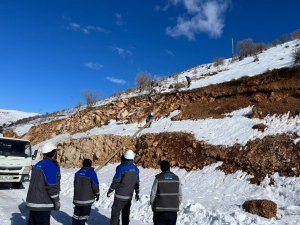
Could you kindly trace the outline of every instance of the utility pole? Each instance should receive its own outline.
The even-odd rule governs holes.
[[[234,39],[232,37],[232,63],[234,60]]]

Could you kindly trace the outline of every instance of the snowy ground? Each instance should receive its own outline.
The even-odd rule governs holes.
[[[300,178],[284,178],[274,174],[275,185],[271,187],[267,185],[269,180],[267,177],[260,186],[249,184],[248,180],[251,177],[241,171],[230,175],[226,175],[222,172],[215,169],[222,163],[217,163],[200,170],[188,172],[174,167],[173,171],[180,176],[183,187],[183,193],[184,199],[178,217],[178,225],[185,225],[269,225],[273,224],[281,225],[285,225],[289,224],[293,225],[300,224]],[[10,189],[8,185],[0,185],[0,225],[24,225],[29,212],[25,206],[26,195],[28,188],[28,184],[25,184],[25,189],[17,190]],[[109,164],[97,173],[100,183],[100,190],[101,196],[99,201],[94,204],[88,225],[108,225],[113,197],[107,198],[106,194],[115,170],[116,164]],[[141,172],[141,199],[139,202],[133,201],[131,216],[132,221],[131,225],[148,225],[152,224],[152,212],[149,206],[149,194],[155,174],[157,174],[159,170],[140,168]],[[55,225],[60,224],[69,225],[73,211],[72,199],[73,193],[73,177],[76,170],[72,169],[62,169],[61,196],[61,211],[52,213],[51,224]],[[277,219],[266,219],[244,212],[241,206],[244,201],[250,199],[267,199],[275,201],[278,205],[278,210]]]
[[[0,109],[0,126],[4,124],[9,124],[18,120],[25,118],[34,116],[40,114],[35,113],[31,113],[19,111],[13,110],[8,110]]]

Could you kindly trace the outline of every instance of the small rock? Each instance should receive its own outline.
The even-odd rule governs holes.
[[[251,200],[244,202],[243,207],[243,209],[247,212],[261,216],[269,219],[274,217],[275,218],[276,218],[277,210],[277,204],[272,201],[263,199],[265,200]]]

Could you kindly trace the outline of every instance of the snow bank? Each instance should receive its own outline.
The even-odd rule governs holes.
[[[200,170],[188,172],[174,167],[172,171],[179,175],[183,188],[183,203],[178,214],[178,224],[183,225],[222,225],[226,224],[235,225],[273,225],[299,224],[300,220],[300,198],[299,194],[300,190],[300,178],[288,178],[280,177],[277,173],[272,177],[275,181],[274,186],[268,186],[270,178],[266,178],[260,186],[250,184],[248,180],[252,177],[241,171],[228,175],[216,169],[222,163],[216,163]],[[25,189],[14,190],[2,185],[0,187],[0,217],[1,225],[6,225],[10,224],[19,225],[25,224],[26,217],[28,213],[23,202],[25,199],[29,184],[25,184]],[[117,164],[109,164],[100,170],[97,174],[100,182],[100,200],[93,205],[91,217],[88,224],[93,225],[100,224],[105,225],[109,225],[110,211],[113,201],[113,197],[107,198],[106,194],[115,171]],[[152,212],[149,205],[149,196],[154,177],[160,170],[139,168],[141,173],[141,199],[139,202],[133,201],[132,208],[131,217],[133,225],[148,225],[152,224]],[[73,179],[76,169],[62,169],[61,190],[61,212],[52,213],[51,224],[55,225],[62,224],[70,224],[71,218],[73,211],[72,199],[73,195]],[[269,220],[245,212],[241,207],[244,201],[251,199],[264,199],[266,198],[278,203],[278,220],[274,219]]]

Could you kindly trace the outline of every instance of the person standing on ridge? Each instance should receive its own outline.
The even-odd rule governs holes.
[[[98,201],[99,199],[99,183],[96,172],[92,166],[92,161],[89,159],[83,159],[83,166],[80,170],[76,172],[75,176],[74,185],[74,192],[73,203],[75,206],[74,212],[72,220],[72,225],[84,225],[88,219],[91,211],[91,207],[95,200]]]
[[[189,88],[191,83],[191,78],[189,76],[185,76],[185,77],[187,81],[187,88]]]
[[[51,210],[59,210],[60,208],[59,196],[60,188],[60,167],[55,159],[57,151],[57,147],[53,143],[49,142],[42,146],[41,151],[43,155],[43,159],[36,164],[33,168],[26,200],[26,204],[30,211],[29,216],[28,225],[50,225],[50,216]]]
[[[153,114],[151,111],[150,113],[147,117],[146,119],[146,123],[147,123],[153,118]],[[151,121],[147,127],[148,128],[151,126],[152,122]]]
[[[176,225],[177,217],[177,212],[179,211],[179,207],[182,201],[182,191],[180,181],[177,175],[176,175],[170,171],[170,166],[169,161],[163,160],[160,165],[162,172],[156,176],[153,184],[150,196],[150,202],[152,209],[154,213],[153,219],[154,225]]]
[[[114,190],[115,192],[114,202],[112,206],[110,225],[119,225],[119,217],[122,210],[122,225],[128,225],[130,220],[129,221],[130,215],[130,210],[133,193],[135,190],[135,198],[137,202],[139,199],[139,170],[134,163],[135,153],[131,150],[127,150],[124,155],[121,159],[121,164],[116,168],[116,172],[113,179],[112,183],[108,191],[107,196],[109,198],[112,194]]]

